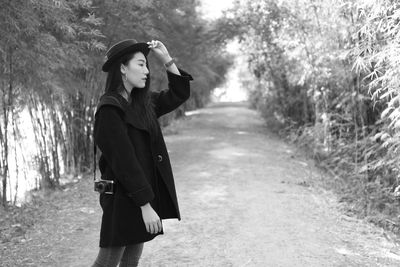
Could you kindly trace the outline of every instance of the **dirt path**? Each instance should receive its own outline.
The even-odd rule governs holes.
[[[293,156],[293,149],[272,135],[268,135],[262,120],[256,113],[242,104],[224,105],[219,104],[197,111],[184,120],[180,120],[166,130],[172,132],[166,138],[176,180],[176,185],[182,220],[163,220],[165,234],[145,244],[140,266],[400,266],[400,258],[389,251],[396,245],[384,239],[382,230],[364,222],[347,216],[340,212],[339,205],[332,194],[312,185],[319,175],[309,162]],[[4,247],[1,253],[0,266],[90,266],[97,254],[101,212],[91,179],[86,179],[75,189],[55,196],[57,205],[46,216],[46,220],[26,234],[26,241],[14,247]],[[74,194],[73,202],[66,194]]]

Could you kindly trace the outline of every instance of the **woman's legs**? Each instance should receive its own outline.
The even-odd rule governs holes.
[[[138,263],[143,250],[144,242],[125,246],[101,247],[100,248],[99,252],[94,264],[90,267],[116,267],[120,263],[119,267],[125,267],[138,266]]]
[[[100,249],[97,257],[92,267],[116,267],[120,261],[121,258],[123,254],[125,247],[126,246],[114,246],[112,247],[100,247]]]
[[[129,267],[138,266],[139,260],[143,250],[144,242],[143,242],[141,243],[140,243],[129,245],[126,246],[119,266],[122,267]]]

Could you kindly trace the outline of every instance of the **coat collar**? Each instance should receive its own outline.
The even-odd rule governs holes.
[[[149,129],[144,125],[143,121],[139,119],[139,118],[135,113],[131,105],[121,94],[117,93],[115,93],[116,97],[119,99],[122,104],[125,111],[125,122],[129,124],[136,128],[146,131],[149,133]]]

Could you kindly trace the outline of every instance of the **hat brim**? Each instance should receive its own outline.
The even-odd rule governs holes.
[[[116,61],[122,56],[128,53],[135,52],[141,52],[147,57],[150,51],[149,45],[146,43],[136,43],[132,45],[125,48],[114,55],[105,62],[102,67],[102,71],[107,72],[108,72],[112,64]]]

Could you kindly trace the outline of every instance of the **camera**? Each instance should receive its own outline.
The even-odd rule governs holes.
[[[96,191],[100,193],[113,194],[114,192],[114,181],[112,180],[107,180],[99,179],[95,181],[94,182],[94,191]]]

